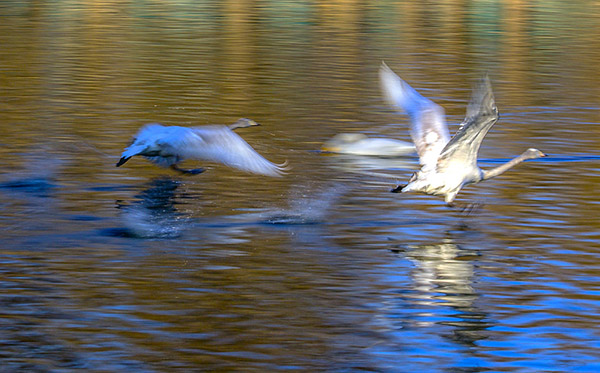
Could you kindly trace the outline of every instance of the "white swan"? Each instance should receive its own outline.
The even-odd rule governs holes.
[[[405,156],[414,153],[415,149],[414,145],[408,142],[386,138],[372,138],[360,133],[341,133],[324,143],[321,150],[325,152],[366,156],[390,157]]]
[[[391,192],[420,192],[433,195],[443,196],[447,204],[451,205],[457,194],[463,186],[492,178],[504,172],[527,159],[533,159],[545,156],[540,150],[531,148],[505,164],[490,170],[481,170],[477,165],[478,153],[482,140],[498,118],[498,112],[496,108],[489,78],[485,76],[474,89],[471,100],[467,108],[466,117],[454,137],[450,139],[444,116],[444,109],[421,95],[393,72],[386,64],[382,63],[379,72],[380,81],[385,98],[392,105],[405,111],[411,118],[411,136],[419,154],[421,169],[412,176],[407,185],[395,187]]]
[[[190,170],[181,169],[176,165],[182,161],[188,159],[202,160],[216,162],[248,172],[270,176],[282,176],[285,169],[285,163],[280,165],[272,163],[260,155],[245,141],[233,131],[233,129],[257,125],[254,121],[243,118],[230,126],[219,125],[195,127],[165,126],[154,123],[144,125],[130,144],[124,151],[116,166],[121,166],[133,156],[142,155],[152,162],[163,167],[168,167],[186,174],[199,174],[205,170],[201,168]]]

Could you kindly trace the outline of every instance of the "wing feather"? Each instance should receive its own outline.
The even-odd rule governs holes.
[[[474,87],[472,96],[467,108],[466,116],[458,131],[442,151],[440,157],[437,167],[442,168],[450,162],[460,162],[466,165],[477,166],[478,151],[484,138],[491,127],[495,124],[499,117],[498,111],[496,107],[489,77],[486,74]]]
[[[420,94],[391,70],[383,61],[379,71],[380,82],[384,96],[390,105],[406,112],[411,119],[411,128],[410,133],[420,158],[420,163],[424,166],[434,166],[441,151],[448,142],[450,138],[447,126],[445,120],[445,114],[443,108]]]
[[[230,167],[239,169],[247,172],[271,176],[282,176],[285,170],[285,164],[278,165],[267,160],[257,152],[244,140],[238,135],[226,126],[204,126],[202,127],[189,128],[185,135],[180,137],[176,145],[180,156],[184,159],[191,159],[204,160],[221,163]]]

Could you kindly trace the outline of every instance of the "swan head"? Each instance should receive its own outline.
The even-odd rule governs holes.
[[[246,118],[240,118],[234,123],[229,126],[229,128],[233,130],[233,129],[250,127],[254,126],[258,126],[261,124],[259,124],[253,120]]]
[[[524,159],[535,159],[547,156],[543,152],[537,149],[533,148],[529,148],[523,153],[522,153],[521,157]]]
[[[331,152],[338,153],[346,146],[357,142],[365,139],[368,137],[366,135],[359,133],[342,133],[335,136],[331,139],[324,143],[321,150],[325,152]]]

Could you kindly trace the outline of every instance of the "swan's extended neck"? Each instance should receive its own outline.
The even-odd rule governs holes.
[[[546,155],[540,151],[536,149],[531,148],[526,151],[517,157],[504,164],[492,169],[483,171],[483,176],[482,180],[486,180],[494,177],[499,175],[503,173],[526,160],[540,158]]]

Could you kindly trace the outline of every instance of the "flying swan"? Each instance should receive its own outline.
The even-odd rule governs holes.
[[[163,167],[169,167],[177,171],[187,174],[198,174],[206,170],[201,168],[189,170],[179,168],[176,164],[187,159],[203,160],[221,163],[230,167],[239,169],[247,172],[269,176],[282,176],[286,168],[285,163],[280,165],[270,162],[259,154],[245,141],[233,131],[233,129],[259,125],[250,119],[242,118],[230,126],[222,125],[203,126],[190,128],[177,126],[165,126],[155,123],[147,124],[142,127],[131,143],[123,152],[115,167],[119,167],[128,161],[133,156],[140,155],[145,157],[152,162]]]
[[[488,170],[482,170],[477,165],[478,152],[484,137],[498,119],[498,112],[496,108],[489,78],[485,76],[474,88],[471,100],[467,107],[466,117],[454,137],[450,139],[444,116],[444,109],[430,100],[422,96],[392,71],[383,61],[379,70],[380,82],[384,96],[391,105],[403,110],[408,114],[411,120],[411,135],[419,156],[421,167],[410,179],[407,185],[398,186],[391,192],[417,192],[444,197],[446,203],[451,206],[456,196],[463,186],[480,182],[499,175],[525,160],[546,156],[540,150],[531,148],[512,160],[498,167]]]

